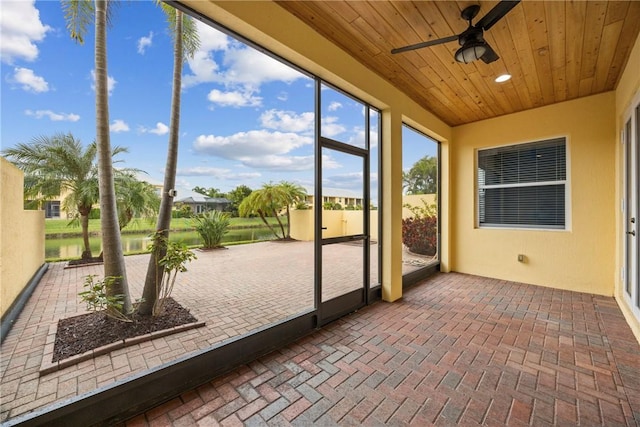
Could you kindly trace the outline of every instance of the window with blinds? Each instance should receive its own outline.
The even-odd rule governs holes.
[[[477,152],[478,225],[489,227],[514,227],[544,229],[565,229],[566,221],[566,138],[559,138],[549,140],[481,150]]]

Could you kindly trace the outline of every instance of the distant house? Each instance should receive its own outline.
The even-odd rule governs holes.
[[[227,209],[231,205],[231,201],[225,198],[216,198],[208,197],[204,195],[192,192],[187,196],[174,201],[174,206],[188,205],[193,213],[198,214],[208,211],[214,210],[223,211]]]

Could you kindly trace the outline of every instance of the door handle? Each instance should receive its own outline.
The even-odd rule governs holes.
[[[631,230],[633,231],[627,231],[627,234],[629,234],[633,236],[637,235],[636,234],[635,230]]]

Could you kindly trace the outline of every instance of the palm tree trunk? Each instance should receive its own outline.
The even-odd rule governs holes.
[[[284,240],[285,236],[285,231],[284,227],[276,210],[274,209],[273,208],[273,213],[279,225],[282,232],[283,238]]]
[[[89,220],[88,213],[80,212],[80,222],[82,231],[83,243],[84,248],[82,254],[81,259],[88,259],[92,258],[92,254],[90,246],[89,237],[89,233],[88,229],[89,225]]]
[[[273,227],[266,219],[265,215],[264,215],[263,211],[259,210],[258,213],[261,219],[265,225],[269,228],[276,238],[278,238],[278,236],[277,232]]]
[[[112,286],[107,289],[107,294],[111,296],[122,295],[122,312],[127,315],[132,311],[132,307],[126,274],[125,264],[118,222],[112,160],[112,152],[110,143],[108,99],[108,82],[106,48],[107,0],[95,0],[95,64],[96,108],[96,135],[98,151],[99,189],[101,214],[101,222],[105,277],[111,277],[116,278]]]
[[[149,315],[153,314],[153,308],[158,298],[159,286],[165,273],[163,265],[158,265],[157,261],[163,258],[166,254],[170,226],[173,201],[173,194],[168,191],[175,189],[175,181],[178,156],[181,95],[181,78],[183,63],[182,25],[183,21],[182,12],[176,9],[176,23],[174,43],[174,65],[171,110],[169,142],[161,202],[158,219],[156,226],[156,232],[163,234],[165,238],[156,241],[161,243],[154,245],[154,250],[149,261],[141,303],[138,309],[140,314]]]
[[[286,238],[290,238],[290,208],[288,204],[286,207],[287,229],[287,231]]]

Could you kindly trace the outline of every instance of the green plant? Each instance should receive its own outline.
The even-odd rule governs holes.
[[[170,296],[174,287],[179,272],[187,272],[186,263],[198,257],[182,242],[174,242],[168,241],[167,237],[161,232],[157,232],[152,235],[152,243],[149,248],[150,252],[156,255],[155,261],[158,266],[162,266],[163,269],[156,268],[156,272],[163,271],[156,281],[157,286],[156,291],[157,298],[153,305],[152,311],[152,315],[157,315],[161,313],[166,298]],[[157,255],[160,251],[155,250],[158,246],[162,247],[166,247],[166,253],[158,259]]]
[[[230,224],[230,214],[219,211],[214,210],[203,213],[199,216],[193,218],[195,225],[195,229],[203,240],[205,249],[209,249],[219,247],[225,234],[226,234]]]
[[[326,210],[343,210],[342,204],[335,202],[328,201],[323,203],[323,209]]]
[[[414,216],[402,220],[402,238],[403,242],[411,252],[423,255],[434,256],[437,251],[437,208],[435,204],[428,205],[423,199],[422,206],[414,206],[406,204],[402,206],[411,211]]]
[[[110,316],[119,320],[126,321],[130,321],[122,312],[124,300],[124,295],[119,294],[113,295],[108,295],[106,290],[110,287],[120,278],[116,277],[106,277],[102,280],[94,281],[95,275],[87,275],[83,286],[86,290],[78,294],[87,307],[87,310],[96,312],[99,311],[104,311],[106,315]]]
[[[182,203],[177,203],[176,205],[176,209],[172,210],[172,218],[190,218],[193,214],[191,207],[189,205]]]

